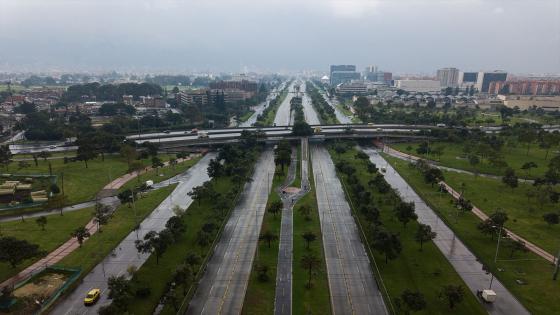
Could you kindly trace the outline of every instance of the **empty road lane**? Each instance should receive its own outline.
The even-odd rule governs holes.
[[[326,148],[315,144],[312,148],[312,164],[317,196],[328,276],[333,314],[387,314],[387,310],[371,270],[369,259],[361,242],[356,225],[340,182],[336,174],[333,162]]]
[[[239,201],[226,224],[221,237],[207,266],[206,271],[189,306],[187,314],[240,314],[242,307],[256,249],[262,221],[271,186],[275,168],[272,149],[267,149],[261,156],[256,164],[252,182],[247,183]]]

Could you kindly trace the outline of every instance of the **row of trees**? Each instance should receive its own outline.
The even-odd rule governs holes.
[[[334,108],[330,106],[319,92],[315,86],[309,82],[306,86],[306,92],[310,95],[314,109],[317,111],[323,123],[331,121],[332,123],[337,121]]]
[[[64,102],[74,102],[83,101],[85,96],[88,100],[107,101],[121,101],[123,95],[132,95],[135,99],[139,99],[140,96],[159,95],[163,95],[163,90],[158,84],[144,83],[102,84],[95,82],[69,86],[63,95],[61,99]]]

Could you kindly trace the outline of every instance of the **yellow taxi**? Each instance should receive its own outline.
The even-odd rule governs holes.
[[[86,305],[86,306],[95,304],[99,299],[101,294],[101,290],[99,289],[91,289],[87,294],[85,298],[84,299],[84,305]]]

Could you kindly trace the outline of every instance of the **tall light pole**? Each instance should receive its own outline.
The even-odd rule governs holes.
[[[494,263],[498,262],[497,261],[499,250],[499,249],[501,238],[502,233],[503,225],[500,225],[499,233],[498,238],[496,250],[495,254]]]

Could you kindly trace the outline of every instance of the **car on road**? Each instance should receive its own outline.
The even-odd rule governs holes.
[[[170,130],[169,130],[162,131],[166,134],[169,134],[170,132]]]
[[[94,289],[92,289],[89,291],[84,299],[84,305],[87,306],[94,305],[99,299],[101,295],[101,290],[96,288]]]
[[[198,138],[202,139],[203,138],[209,138],[209,137],[207,132],[198,132]]]

